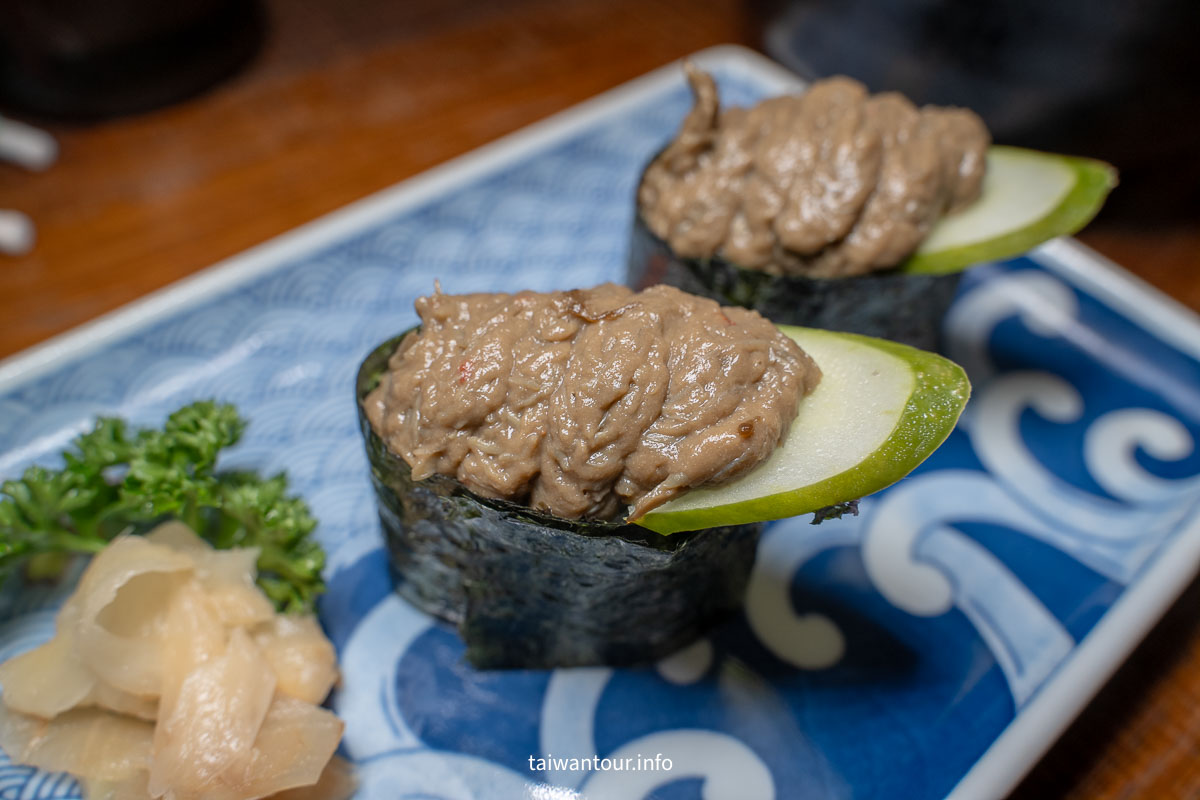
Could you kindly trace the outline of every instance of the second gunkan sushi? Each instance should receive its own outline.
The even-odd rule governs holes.
[[[696,101],[673,140],[649,162],[640,179],[628,269],[629,284],[641,288],[660,281],[728,303],[755,308],[773,321],[864,333],[933,349],[941,319],[954,296],[962,269],[974,263],[1016,256],[1051,237],[1074,232],[1091,219],[1116,181],[1115,171],[1103,162],[991,145],[983,120],[966,108],[917,107],[894,91],[872,95],[859,82],[841,76],[816,82],[803,93],[770,98],[751,108],[721,108],[714,78],[688,64],[688,78]]]

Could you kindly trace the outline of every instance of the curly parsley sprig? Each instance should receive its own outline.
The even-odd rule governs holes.
[[[55,470],[30,466],[20,478],[0,484],[0,582],[22,565],[33,578],[57,575],[71,553],[95,554],[122,531],[141,530],[164,518],[178,517],[217,548],[259,547],[258,583],[281,611],[312,611],[316,596],[323,592],[324,551],[311,535],[316,523],[303,499],[288,494],[285,475],[264,478],[250,472],[221,472],[216,469],[219,452],[239,441],[246,424],[232,405],[201,400],[178,410],[169,417],[162,430],[129,430],[123,419],[99,418],[93,430],[78,437],[64,455],[65,467]]]

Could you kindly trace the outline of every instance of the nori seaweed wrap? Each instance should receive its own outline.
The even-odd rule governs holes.
[[[635,213],[627,266],[627,284],[638,291],[661,282],[693,294],[709,297],[723,304],[752,308],[774,322],[862,334],[896,341],[926,350],[937,350],[941,322],[956,294],[961,271],[944,274],[917,274],[891,270],[839,278],[811,278],[800,276],[780,276],[738,266],[718,256],[704,259],[681,257],[645,223],[635,197]]]
[[[470,663],[479,668],[545,668],[602,664],[616,666],[651,662],[679,649],[740,608],[762,525],[729,526],[664,536],[635,525],[602,521],[561,519],[522,506],[473,494],[455,479],[439,475],[415,482],[405,459],[390,451],[368,421],[362,402],[382,377],[403,334],[380,345],[364,361],[357,376],[356,399],[381,521],[399,594],[421,609],[459,627]]]

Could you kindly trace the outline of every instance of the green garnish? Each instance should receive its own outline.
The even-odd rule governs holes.
[[[259,547],[258,584],[281,611],[308,612],[325,587],[321,574],[326,556],[311,534],[317,524],[303,499],[288,494],[285,474],[265,479],[251,472],[219,472],[216,468],[219,451],[238,442],[246,424],[232,405],[201,401],[181,408],[169,417],[162,430],[129,430],[121,418],[100,418],[91,432],[81,435],[64,455],[65,466],[58,470],[30,466],[19,479],[0,484],[0,583],[23,564],[29,577],[42,579],[59,575],[70,554],[94,554],[121,532],[143,530],[168,516],[180,519],[217,548]]]

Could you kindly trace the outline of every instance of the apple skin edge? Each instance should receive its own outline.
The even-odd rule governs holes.
[[[965,372],[960,366],[941,356],[891,341],[855,334],[820,331],[821,335],[844,337],[880,350],[905,362],[914,374],[914,387],[894,428],[882,446],[851,468],[818,482],[794,490],[721,506],[672,512],[650,512],[635,523],[664,535],[709,527],[771,520],[797,516],[866,496],[889,486],[906,476],[938,448],[952,432],[970,396],[971,387]],[[794,337],[805,329],[780,324],[779,329]]]
[[[1075,172],[1076,182],[1053,210],[1033,224],[998,237],[945,250],[914,254],[899,267],[900,271],[909,274],[935,275],[956,272],[974,264],[1018,256],[1051,239],[1076,233],[1093,219],[1118,181],[1116,169],[1105,162],[1088,158],[1062,155],[995,145],[994,150],[1032,155],[1066,164]]]

